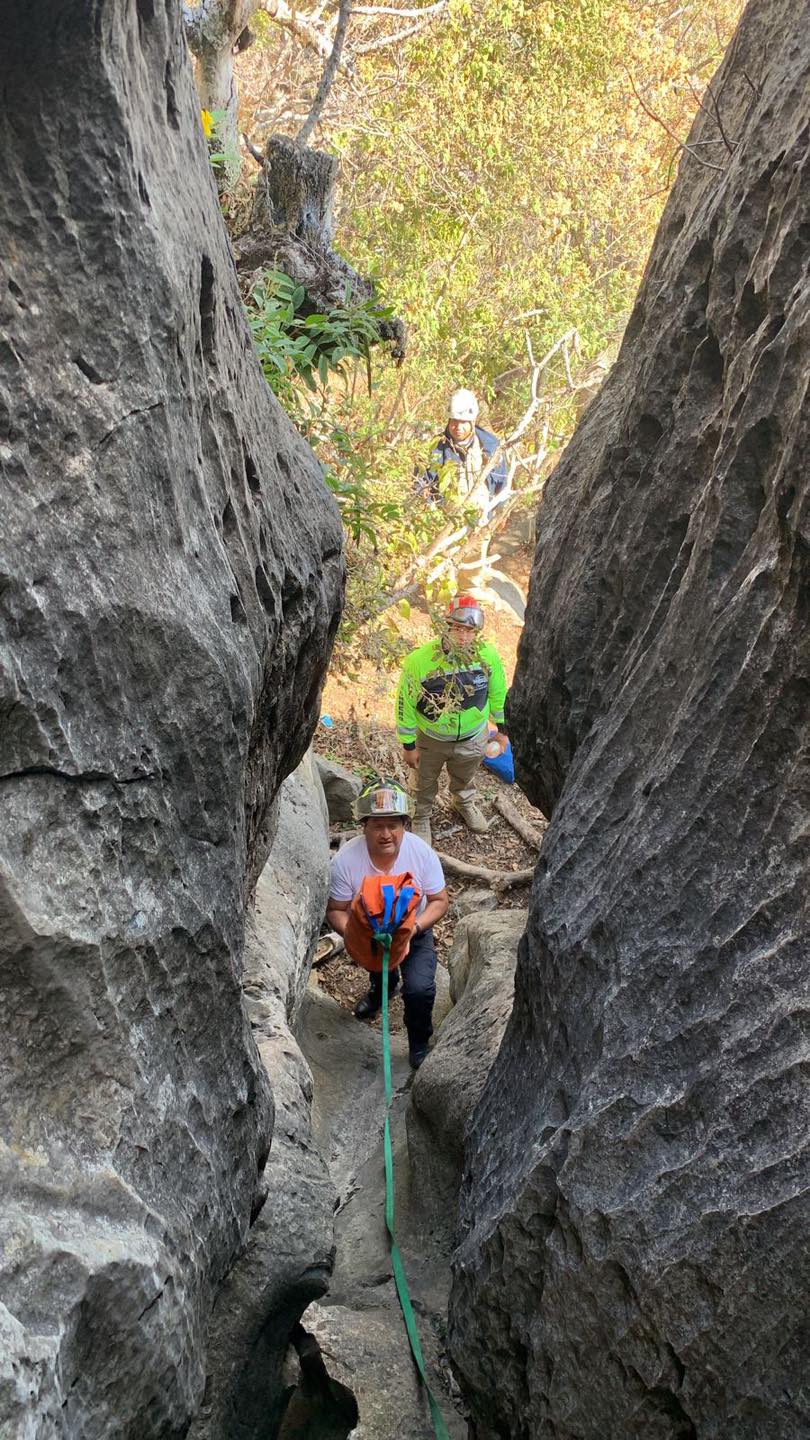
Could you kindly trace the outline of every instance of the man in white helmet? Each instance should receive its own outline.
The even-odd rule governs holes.
[[[479,409],[477,398],[471,390],[461,388],[454,391],[450,397],[448,418],[444,434],[438,440],[420,488],[430,494],[433,499],[439,499],[439,471],[450,463],[457,467],[457,499],[479,510],[482,524],[488,520],[494,507],[508,492],[508,469],[505,455],[501,455],[485,481],[481,479],[484,469],[500,443],[495,435],[477,424]]]

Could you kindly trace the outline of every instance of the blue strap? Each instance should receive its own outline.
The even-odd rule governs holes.
[[[395,893],[393,885],[385,885],[381,887],[381,891],[385,904],[381,923],[378,929],[390,934],[395,926],[392,926],[392,915],[395,903]]]
[[[402,922],[405,917],[408,908],[415,893],[414,887],[408,886],[403,886],[398,896],[393,921],[393,929],[395,930]]]
[[[403,886],[397,896],[392,884],[380,887],[384,902],[384,910],[381,918],[372,915],[362,894],[360,900],[372,933],[372,944],[384,944],[386,940],[390,943],[394,933],[404,919],[412,898],[417,892],[414,886]]]

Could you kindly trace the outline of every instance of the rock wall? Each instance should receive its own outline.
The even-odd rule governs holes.
[[[327,1290],[333,1257],[333,1217],[338,1197],[312,1138],[313,1077],[293,1032],[307,985],[313,952],[327,903],[329,858],[327,802],[310,752],[281,787],[278,806],[278,822],[268,860],[257,885],[255,907],[249,918],[243,982],[248,1014],[275,1103],[274,1139],[260,1185],[267,1198],[251,1230],[246,1247],[217,1296],[207,1352],[208,1374],[203,1404],[190,1429],[188,1440],[248,1440],[275,1434],[289,1394],[281,1374],[291,1330],[309,1304]]]
[[[455,1241],[458,1200],[464,1161],[464,1145],[467,1128],[502,1039],[513,1004],[514,976],[518,944],[525,926],[526,911],[520,909],[471,914],[459,922],[447,960],[453,1008],[442,1022],[436,1040],[412,1084],[406,1116],[409,1158],[413,1179],[412,1207],[434,1239],[447,1238],[449,1250]]]
[[[267,391],[248,336],[204,143],[177,6],[145,0],[37,0],[4,16],[0,132],[0,448],[3,502],[0,547],[0,867],[0,1432],[6,1440],[180,1437],[203,1392],[206,1328],[216,1288],[244,1244],[271,1133],[272,1102],[240,1000],[245,902],[268,852],[272,796],[306,749],[341,597],[341,528],[314,461]]]
[[[474,1414],[477,1438],[795,1440],[810,1433],[806,1304],[810,1275],[807,912],[810,691],[810,525],[807,476],[810,195],[810,7],[785,0],[758,0],[749,7],[690,137],[617,363],[547,488],[509,722],[522,783],[551,819],[534,884],[528,929],[517,967],[514,1013],[472,1124],[451,1315],[451,1350]]]

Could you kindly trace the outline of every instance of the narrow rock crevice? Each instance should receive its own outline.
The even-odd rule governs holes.
[[[35,765],[0,774],[0,783],[33,777],[45,777],[54,778],[72,784],[88,784],[107,783],[120,786],[152,782],[158,778],[154,773],[144,772],[129,776],[117,776],[104,771],[67,772],[45,765]]]
[[[418,1381],[393,1280],[384,1209],[385,1194],[382,1140],[385,1103],[380,1030],[358,1021],[321,990],[314,976],[302,1005],[296,1032],[313,1076],[313,1134],[337,1192],[334,1226],[335,1260],[327,1293],[306,1311],[301,1322],[320,1345],[332,1379],[350,1387],[356,1399],[362,1435],[369,1440],[432,1440],[433,1432],[424,1389]],[[467,1440],[467,1416],[446,1353],[446,1320],[465,1127],[498,1046],[512,1004],[512,976],[526,912],[475,915],[460,923],[448,970],[438,969],[433,1048],[417,1075],[409,1069],[405,1033],[391,1034],[393,1097],[390,1121],[394,1159],[396,1230],[432,1387],[444,1414],[451,1440]]]
[[[359,1420],[359,1411],[356,1398],[350,1388],[331,1378],[321,1348],[316,1338],[298,1322],[291,1335],[290,1343],[297,1355],[301,1377],[288,1399],[282,1423],[278,1432],[278,1440],[348,1440]]]

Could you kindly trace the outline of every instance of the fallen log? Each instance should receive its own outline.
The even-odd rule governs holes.
[[[543,842],[543,835],[521,816],[517,810],[505,796],[497,795],[494,801],[494,807],[523,840],[530,846],[539,850]]]
[[[535,873],[533,869],[514,871],[495,871],[490,868],[468,864],[436,850],[436,852],[443,868],[448,873],[464,879],[477,879],[497,890],[504,890],[525,884],[531,883]]]

